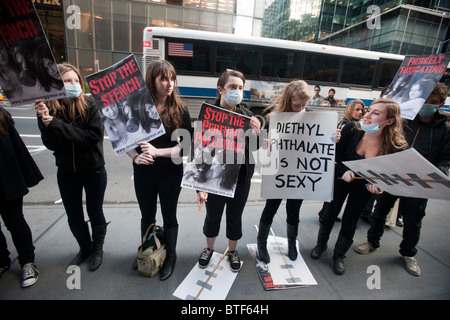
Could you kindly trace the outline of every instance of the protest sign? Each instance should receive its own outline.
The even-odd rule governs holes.
[[[271,147],[273,156],[271,161],[275,161],[278,165],[277,171],[268,173],[262,168],[262,176],[261,196],[266,199],[299,199],[325,201],[331,201],[333,192],[335,152],[335,143],[330,139],[336,130],[337,112],[284,112],[282,113],[272,113],[270,117],[269,136],[272,141]]]
[[[245,158],[246,138],[247,132],[250,127],[250,117],[233,112],[205,103],[204,102],[199,114],[198,120],[195,124],[194,133],[192,141],[193,146],[192,148],[193,156],[190,162],[186,164],[181,185],[183,187],[233,198],[241,163],[244,163]]]
[[[413,147],[404,151],[382,156],[360,160],[343,162],[348,168],[380,189],[393,195],[409,197],[439,199],[446,200],[450,199],[450,179],[421,155]]]
[[[450,54],[439,54],[428,56],[406,56],[391,84],[386,92],[385,97],[394,99],[400,105],[402,117],[410,120],[414,119],[428,97],[446,70],[450,60]]]
[[[0,0],[0,85],[11,105],[16,106],[33,103],[37,99],[52,100],[68,97],[56,63],[34,6],[31,0]]]
[[[102,116],[106,132],[111,142],[116,155],[123,153],[137,147],[137,143],[143,141],[150,141],[164,134],[165,130],[152,98],[143,78],[134,55],[130,55],[108,68],[86,77],[87,81],[96,104],[98,107]]]

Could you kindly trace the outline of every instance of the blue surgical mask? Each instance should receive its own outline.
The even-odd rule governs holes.
[[[225,102],[230,106],[235,106],[239,104],[242,101],[243,97],[243,92],[240,90],[228,90],[226,91]]]
[[[68,96],[68,98],[74,99],[79,97],[82,91],[81,86],[80,84],[73,84],[75,85],[69,84],[65,84],[65,88],[67,92]]]
[[[433,115],[436,111],[437,109],[437,105],[429,104],[424,104],[420,110],[419,111],[419,115],[422,117],[429,117]]]
[[[365,125],[363,122],[364,122],[364,120],[360,120],[360,123],[359,121],[362,130],[368,133],[372,133],[376,132],[381,129],[379,125],[387,121],[387,120],[380,123],[374,124]]]

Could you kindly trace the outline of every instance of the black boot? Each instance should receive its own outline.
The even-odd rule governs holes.
[[[257,240],[257,258],[262,261],[266,263],[270,263],[270,258],[269,254],[267,250],[267,241],[270,230],[271,225],[267,225],[260,221],[259,226]]]
[[[288,251],[288,256],[291,261],[295,261],[297,258],[298,254],[296,246],[296,241],[298,233],[298,223],[297,225],[293,225],[287,224],[287,229]]]
[[[91,255],[91,250],[92,243],[88,225],[86,221],[80,227],[76,227],[69,224],[69,228],[70,228],[80,248],[79,252],[77,254],[69,263],[69,265],[79,265]]]
[[[164,262],[163,266],[160,271],[160,280],[165,280],[169,278],[173,272],[177,257],[176,254],[176,246],[178,234],[178,226],[170,228],[164,228],[165,234],[165,238],[166,258]]]
[[[345,254],[348,250],[353,242],[352,240],[349,240],[339,235],[335,246],[333,258],[333,263],[334,261],[333,268],[335,273],[339,275],[341,275],[345,273],[345,266],[344,262]]]
[[[105,224],[97,226],[92,226],[92,236],[93,240],[92,247],[92,252],[90,264],[89,268],[92,272],[99,268],[102,263],[103,253],[103,248],[104,240],[106,235],[108,223],[105,223]]]
[[[311,252],[310,256],[314,259],[319,259],[321,255],[327,248],[327,242],[329,238],[329,236],[333,227],[333,225],[329,226],[321,223],[320,224],[318,235],[317,243],[316,245]]]

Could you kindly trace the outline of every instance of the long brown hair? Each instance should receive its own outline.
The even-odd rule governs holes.
[[[9,112],[2,107],[0,105],[0,134],[6,135],[10,125],[15,123],[11,116]]]
[[[87,120],[87,114],[86,110],[88,105],[87,104],[86,97],[84,91],[84,81],[82,76],[78,69],[74,66],[68,63],[64,62],[58,65],[58,68],[61,74],[62,75],[69,71],[73,71],[77,74],[82,90],[82,92],[79,97],[74,99],[70,99],[70,103],[67,107],[67,111],[70,121],[74,122],[79,116],[82,124]],[[60,100],[54,100],[46,102],[49,109],[51,115],[56,116],[64,114],[65,107],[61,105]]]
[[[169,78],[174,79],[174,89],[171,94],[166,100],[165,108],[160,116],[165,126],[174,130],[179,128],[183,125],[182,116],[184,112],[184,104],[179,94],[176,80],[177,76],[174,66],[170,62],[163,60],[152,60],[147,67],[145,82],[155,103],[157,101],[155,80],[160,76],[164,79]]]
[[[404,132],[402,123],[402,119],[400,115],[400,108],[399,104],[392,99],[388,98],[380,98],[373,101],[369,106],[379,103],[384,103],[387,107],[387,114],[386,119],[394,119],[394,123],[383,127],[382,132],[379,151],[378,155],[384,155],[389,154],[393,152],[402,150],[407,148],[408,144],[404,137]],[[359,121],[356,126],[357,129],[362,130]]]

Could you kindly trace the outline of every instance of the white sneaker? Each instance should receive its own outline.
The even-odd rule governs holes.
[[[405,256],[403,257],[406,264],[406,267],[407,271],[413,275],[418,276],[420,276],[421,272],[420,268],[418,265],[417,260],[413,257],[407,257]]]
[[[28,287],[34,284],[38,280],[38,276],[39,272],[34,264],[35,263],[28,263],[23,266],[22,282],[22,286],[23,288]]]

